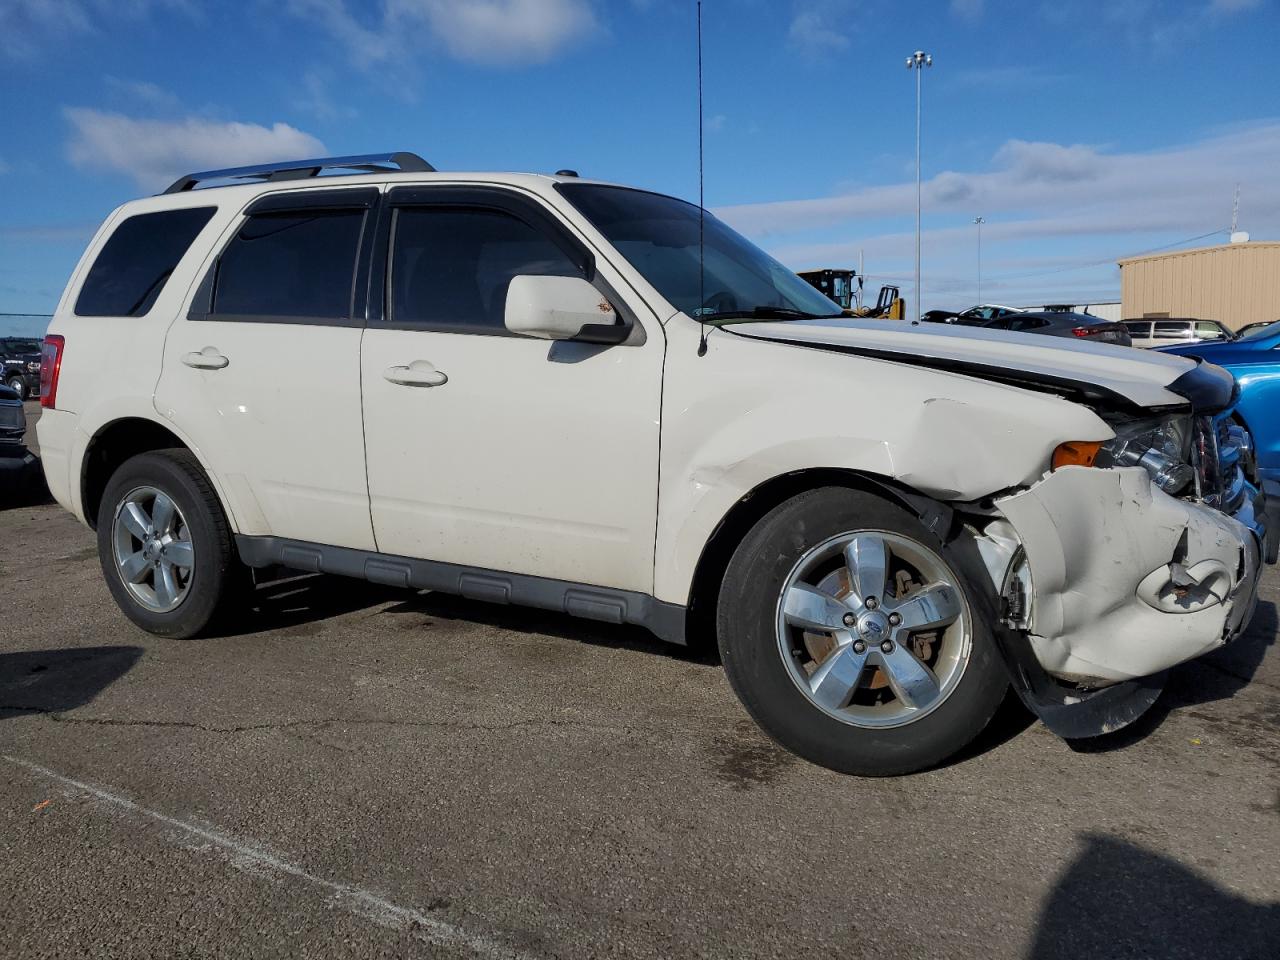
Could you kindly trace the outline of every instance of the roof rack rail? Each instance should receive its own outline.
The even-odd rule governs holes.
[[[288,180],[316,177],[325,169],[351,169],[367,172],[383,171],[393,165],[401,172],[435,172],[435,168],[419,155],[409,152],[386,153],[310,159],[222,169],[189,174],[178,179],[165,190],[164,195],[192,190],[203,181],[227,179]]]

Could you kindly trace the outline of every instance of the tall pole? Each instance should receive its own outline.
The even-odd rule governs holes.
[[[922,205],[921,170],[921,119],[922,73],[925,68],[932,66],[933,57],[923,51],[918,50],[906,59],[906,66],[916,72],[916,225],[915,248],[915,317],[920,316],[922,312],[921,289],[921,209]]]
[[[977,226],[977,303],[982,304],[981,288],[982,278],[982,243],[981,239],[982,235],[981,226],[986,222],[984,217],[978,216],[973,221]]]

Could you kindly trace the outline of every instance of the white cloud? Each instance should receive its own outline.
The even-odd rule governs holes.
[[[799,0],[794,6],[793,16],[788,31],[788,45],[796,52],[808,58],[819,59],[829,56],[849,47],[851,43],[846,26],[853,20],[851,0]]]
[[[1237,182],[1241,185],[1241,225],[1257,238],[1280,237],[1280,183],[1270,174],[1280,150],[1280,120],[1223,130],[1203,139],[1167,149],[1121,153],[1097,147],[1011,140],[999,148],[984,171],[942,171],[924,182],[925,258],[934,291],[971,282],[974,236],[972,216],[984,215],[983,241],[989,256],[993,290],[1002,268],[1010,281],[1033,266],[1032,257],[1065,267],[1097,262],[1213,231],[1225,231],[1230,221],[1232,193]],[[856,262],[860,249],[881,272],[903,276],[911,272],[915,191],[912,181],[849,190],[838,195],[721,208],[716,213],[737,228],[763,241],[775,255],[797,268]],[[1019,280],[1023,292],[1074,289],[1073,284],[1114,282],[1114,268],[1103,265],[1095,270]]]
[[[391,60],[410,62],[420,56],[423,45],[433,40],[442,45],[455,59],[490,66],[515,66],[547,62],[602,29],[591,0],[386,0],[374,16],[358,16],[367,8],[340,0],[288,0],[288,12],[314,22],[345,46],[358,66],[371,67]]]
[[[79,168],[128,174],[144,190],[160,189],[179,176],[194,171],[327,154],[324,144],[313,136],[281,122],[268,127],[244,122],[219,122],[195,117],[173,122],[137,118],[85,108],[68,108],[64,112],[74,131],[68,145],[69,160]]]
[[[424,21],[456,59],[488,65],[503,66],[546,62],[574,43],[596,32],[600,27],[591,5],[585,0],[388,0],[388,21]]]

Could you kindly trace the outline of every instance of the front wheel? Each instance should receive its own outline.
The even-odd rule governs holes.
[[[22,377],[14,376],[7,381],[7,385],[17,393],[20,400],[26,401],[28,394],[25,381]]]
[[[731,558],[721,590],[716,620],[720,651],[731,684],[757,722],[785,747],[816,763],[841,772],[873,776],[903,774],[934,765],[964,747],[986,726],[1008,688],[1007,676],[992,639],[994,596],[984,574],[901,507],[866,492],[824,487],[798,495],[771,511],[749,532]]]
[[[224,511],[206,475],[190,451],[175,449],[140,454],[126,461],[111,477],[100,505],[97,528],[100,561],[110,592],[126,616],[144,630],[160,636],[186,639],[202,633],[221,615],[236,607],[249,580],[247,569],[239,561]]]

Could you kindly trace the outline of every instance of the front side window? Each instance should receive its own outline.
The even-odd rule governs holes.
[[[547,235],[509,212],[485,207],[427,205],[400,207],[394,212],[389,283],[390,320],[393,325],[431,328],[446,331],[505,334],[506,293],[512,279],[519,275],[585,277],[585,269]]]
[[[212,313],[220,317],[241,317],[337,320],[350,318],[357,254],[366,211],[360,209],[308,209],[251,215],[221,255],[216,270],[212,299]]]
[[[699,207],[670,197],[622,187],[561,183],[556,187],[610,242],[635,269],[676,308],[690,316],[707,320],[757,312],[761,319],[775,319],[779,315],[826,317],[840,316],[833,301],[709,213],[705,215],[700,243]]]
[[[1222,330],[1216,323],[1210,322],[1198,322],[1196,325],[1196,335],[1202,339],[1218,339],[1222,337]]]
[[[136,317],[145,315],[157,299],[167,280],[200,231],[211,220],[216,207],[197,207],[135,215],[124,220],[105,243],[88,273],[76,301],[75,312],[78,316]]]

